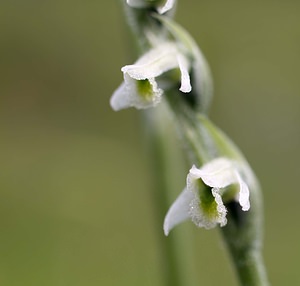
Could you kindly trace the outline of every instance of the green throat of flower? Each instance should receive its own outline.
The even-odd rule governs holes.
[[[197,184],[200,202],[199,201],[199,206],[200,208],[203,212],[209,219],[213,219],[217,217],[218,217],[217,204],[213,195],[212,194],[211,187],[206,186],[202,181],[200,178],[198,181],[197,179]]]
[[[139,96],[146,101],[151,101],[153,97],[153,89],[151,84],[148,79],[144,79],[146,80],[138,80],[136,81],[137,89]]]

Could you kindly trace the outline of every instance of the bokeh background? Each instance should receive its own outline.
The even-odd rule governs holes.
[[[132,53],[119,1],[68,1],[64,0],[28,1],[1,1],[0,8],[0,199],[0,285],[11,286],[28,285],[32,286],[163,285],[159,246],[162,233],[161,222],[157,223],[152,197],[151,169],[142,137],[139,112],[133,109],[115,113],[109,107],[109,97],[122,80],[121,66],[131,62]],[[264,192],[266,224],[264,254],[272,285],[300,285],[299,266],[300,242],[299,217],[299,199],[300,96],[299,68],[300,64],[300,3],[296,1],[200,1],[179,1],[176,19],[192,34],[201,47],[211,66],[215,84],[215,97],[210,116],[242,149],[261,181]],[[194,228],[190,222],[174,230],[172,236],[184,231],[191,234],[188,242],[193,256],[186,266],[198,276],[198,285],[237,285],[217,230],[208,231]],[[185,174],[181,176],[172,198],[176,197],[183,187]]]

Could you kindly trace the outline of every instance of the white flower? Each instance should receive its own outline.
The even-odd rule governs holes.
[[[170,10],[174,7],[175,3],[175,0],[166,0],[164,4],[157,7],[157,9],[160,14],[164,14],[166,12]],[[132,7],[137,8],[144,8],[148,6],[149,6],[149,1],[151,4],[151,1],[141,0],[127,0],[127,4]]]
[[[165,42],[157,45],[157,47],[152,49],[146,53],[133,65],[126,65],[121,69],[124,75],[124,81],[118,89],[114,93],[111,98],[110,104],[115,111],[134,106],[139,109],[147,108],[155,105],[160,102],[163,90],[158,87],[156,80],[157,77],[172,69],[179,68],[181,73],[181,85],[180,90],[183,92],[190,92],[191,90],[190,77],[188,72],[189,68],[189,62],[185,55],[181,52],[176,44],[172,42]]]
[[[186,187],[170,208],[165,218],[164,225],[164,232],[167,236],[169,231],[178,224],[190,218],[198,227],[203,227],[207,229],[213,228],[218,224],[223,227],[227,222],[226,216],[227,210],[223,202],[227,194],[230,199],[234,199],[238,201],[243,211],[247,211],[250,207],[249,194],[249,190],[247,185],[241,177],[237,167],[237,162],[222,157],[213,160],[203,166],[199,169],[194,166],[191,168],[187,177],[187,183]]]

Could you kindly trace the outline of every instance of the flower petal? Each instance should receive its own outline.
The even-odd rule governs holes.
[[[144,54],[136,63],[132,65],[128,65],[124,66],[121,70],[129,75],[133,78],[139,80],[150,78],[154,78],[159,76],[165,72],[174,68],[178,67],[177,54],[179,53],[175,44],[167,42],[169,43],[164,43],[153,49]]]
[[[178,55],[177,58],[181,74],[181,86],[179,90],[186,93],[190,92],[192,89],[190,81],[189,70],[189,64],[187,60],[184,56],[180,55]]]
[[[173,21],[171,17],[166,17],[154,15],[159,19],[170,32],[174,37],[186,50],[186,52],[192,59],[191,63],[193,88],[195,92],[197,102],[196,103],[201,111],[207,111],[207,107],[208,108],[213,95],[212,81],[209,67],[207,63],[203,54],[194,40],[185,29]]]
[[[223,188],[228,186],[231,184],[238,182],[236,175],[235,168],[232,161],[223,157],[212,160],[199,169],[193,166],[189,173],[196,178],[201,178],[205,184],[211,187],[219,188]]]
[[[168,211],[164,221],[164,227],[163,225],[165,235],[167,236],[169,234],[170,230],[180,223],[186,220],[190,217],[190,204],[193,199],[195,195],[191,192],[189,191],[185,188],[172,205]]]
[[[199,196],[195,196],[190,205],[190,215],[192,220],[195,225],[199,227],[203,227],[206,229],[210,229],[216,227],[217,224],[220,224],[220,227],[226,225],[227,221],[226,216],[227,212],[226,208],[223,203],[221,196],[219,193],[219,189],[213,187],[212,191],[212,195],[215,199],[209,207],[206,203],[205,207],[201,202]]]
[[[163,91],[158,87],[156,82],[154,78],[150,78],[146,80],[142,81],[138,81],[132,78],[128,74],[124,74],[124,82],[120,86],[113,94],[110,101],[111,107],[116,111],[126,108],[130,107],[134,107],[138,109],[143,109],[155,106],[160,102]]]
[[[221,196],[219,193],[219,190],[215,188],[213,188],[212,191],[212,193],[214,197],[217,204],[217,211],[219,215],[217,221],[217,223],[219,223],[221,227],[226,225],[227,224],[226,213],[227,215],[227,210],[223,203]]]
[[[125,81],[125,85],[127,81],[128,83],[127,87],[130,100],[130,106],[132,106],[138,109],[145,109],[147,108],[156,106],[161,100],[161,95],[162,97],[163,92],[159,87],[158,89],[157,83],[154,78],[150,78],[145,80],[142,80],[138,81],[131,78],[127,75],[125,73],[124,77]],[[131,84],[132,81],[135,84]]]
[[[131,106],[131,102],[124,82],[117,88],[113,94],[110,99],[110,104],[113,110],[116,111],[127,108]]]
[[[236,176],[237,174],[238,181],[240,188],[238,199],[243,211],[248,211],[250,208],[250,202],[249,197],[250,195],[248,186],[243,180],[239,174],[237,172]]]

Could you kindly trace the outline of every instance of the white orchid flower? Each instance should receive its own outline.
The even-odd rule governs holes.
[[[152,4],[151,3],[151,1],[141,0],[128,0],[126,1],[129,6],[136,8],[144,8],[150,5],[148,4]],[[175,4],[175,0],[166,0],[163,5],[159,5],[157,8],[157,9],[160,14],[164,14],[165,13],[173,8]],[[154,2],[156,1],[152,1],[153,2]]]
[[[233,199],[239,202],[243,211],[248,211],[250,207],[249,194],[249,189],[247,185],[241,177],[237,167],[237,162],[221,157],[211,161],[203,166],[199,169],[194,166],[191,168],[187,177],[187,184],[185,188],[170,208],[165,218],[164,225],[164,231],[165,235],[169,234],[170,230],[183,221],[190,219],[199,227],[203,227],[207,229],[213,228],[218,224],[223,227],[227,222],[226,216],[227,210],[222,200],[227,196],[233,197]]]
[[[144,109],[155,105],[160,102],[163,90],[158,87],[156,80],[157,77],[170,70],[177,68],[179,68],[181,75],[181,85],[180,90],[183,92],[190,92],[191,88],[189,72],[189,62],[186,56],[180,50],[177,44],[173,42],[165,42],[157,45],[158,46],[145,53],[134,65],[126,65],[121,69],[124,75],[124,81],[118,89],[114,93],[111,98],[110,103],[112,107],[115,111],[130,107],[135,107],[138,109]]]

